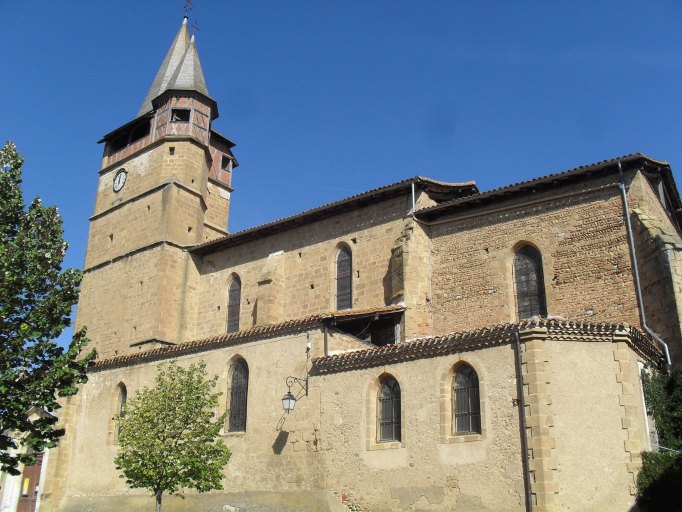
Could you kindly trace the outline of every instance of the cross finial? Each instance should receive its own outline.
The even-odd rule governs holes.
[[[185,13],[185,18],[189,18],[189,14],[191,10],[192,7],[191,6],[192,0],[185,0],[185,9],[184,7]]]
[[[192,23],[192,32],[193,36],[196,32],[200,31],[198,23],[198,20],[195,19]]]

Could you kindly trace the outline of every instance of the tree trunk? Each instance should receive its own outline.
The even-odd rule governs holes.
[[[161,512],[162,496],[162,492],[157,492],[155,496],[156,500],[156,512]]]

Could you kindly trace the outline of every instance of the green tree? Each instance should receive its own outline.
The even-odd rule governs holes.
[[[55,428],[55,417],[32,419],[26,414],[34,406],[52,413],[60,407],[56,398],[75,394],[79,383],[85,382],[87,365],[95,355],[93,350],[87,357],[78,358],[87,341],[84,328],[75,333],[67,351],[54,341],[70,323],[71,310],[78,298],[81,273],[74,269],[61,270],[67,245],[63,239],[62,222],[56,207],[44,207],[36,197],[27,209],[21,191],[23,159],[12,142],[8,142],[0,150],[0,470],[15,474],[19,463],[31,463],[35,458],[24,454],[11,455],[8,450],[25,446],[36,453],[54,445],[65,430]]]
[[[643,466],[637,478],[638,494],[638,502],[643,510],[677,510],[682,500],[682,449],[682,364],[677,363],[667,375],[656,371],[643,372],[642,378],[647,407],[653,414],[661,448],[661,452],[643,452]]]
[[[225,420],[225,414],[216,418],[215,413],[221,393],[213,392],[218,377],[207,379],[206,367],[203,362],[184,369],[173,361],[159,365],[155,388],[145,387],[128,401],[123,415],[119,417],[119,452],[114,462],[131,488],[147,488],[156,499],[156,511],[161,511],[162,497],[164,493],[180,495],[183,488],[191,488],[204,492],[214,489],[222,489],[222,469],[231,456],[220,435],[220,430]]]

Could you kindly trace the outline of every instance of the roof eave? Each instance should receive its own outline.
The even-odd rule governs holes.
[[[628,165],[637,164],[641,165],[648,164],[653,165],[660,169],[669,168],[669,165],[665,162],[658,161],[640,153],[636,153],[611,159],[544,176],[526,181],[487,191],[467,197],[459,198],[437,205],[418,210],[416,213],[419,218],[427,222],[458,211],[472,209],[495,200],[501,200],[517,194],[526,192],[531,189],[546,188],[565,182],[583,179],[589,176],[605,172],[618,172],[617,164]]]
[[[361,206],[365,206],[378,200],[386,200],[410,192],[412,184],[421,184],[426,188],[433,186],[442,187],[449,187],[454,192],[460,190],[478,191],[472,182],[447,184],[418,176],[375,189],[328,204],[324,205],[281,219],[232,234],[222,238],[198,245],[190,249],[193,254],[206,255],[233,246],[238,245],[263,236],[287,230],[310,221],[327,218]]]
[[[137,123],[144,118],[151,118],[155,112],[152,110],[148,112],[139,116],[123,125],[108,133],[104,135],[101,139],[96,142],[99,144],[105,142],[111,139],[116,135],[122,131]]]
[[[219,115],[217,102],[212,98],[204,93],[200,91],[192,89],[166,89],[158,96],[152,100],[152,105],[155,110],[158,106],[162,104],[164,99],[168,96],[174,94],[182,93],[186,93],[190,92],[199,95],[207,100],[211,109],[211,120],[216,119]]]

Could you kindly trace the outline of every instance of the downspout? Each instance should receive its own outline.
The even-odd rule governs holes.
[[[415,184],[413,180],[411,183],[411,196],[412,204],[411,215],[414,219],[415,218],[416,210],[416,203],[415,188]]]
[[[528,460],[528,452],[527,429],[525,410],[525,401],[522,374],[522,366],[520,340],[518,330],[514,331],[515,342],[514,346],[515,358],[515,369],[517,388],[517,404],[518,408],[520,437],[521,445],[523,474],[525,497],[525,508],[526,512],[532,512],[531,478]]]
[[[636,290],[641,321],[643,329],[659,343],[664,352],[666,363],[666,370],[668,372],[671,362],[668,345],[648,326],[646,318],[639,274],[637,258],[635,250],[634,239],[630,218],[625,182],[621,162],[618,160],[618,169],[620,177],[619,187],[621,192],[621,196],[629,246],[635,286]]]
[[[327,322],[324,322],[324,355],[325,357],[329,355],[328,344],[328,327]]]

